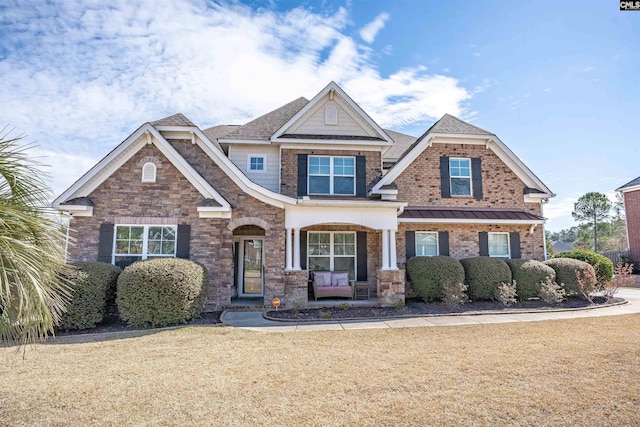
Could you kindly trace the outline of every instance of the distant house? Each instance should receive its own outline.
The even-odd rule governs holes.
[[[637,177],[615,190],[622,193],[624,198],[628,241],[632,259],[635,261],[640,261],[640,177]]]
[[[52,206],[72,215],[71,227],[78,243],[69,252],[71,260],[100,260],[125,267],[135,261],[158,257],[182,257],[205,264],[210,273],[208,307],[228,307],[233,299],[254,298],[269,303],[276,295],[288,304],[307,305],[311,272],[347,272],[349,281],[366,289],[382,304],[391,304],[405,298],[405,262],[413,256],[449,255],[458,258],[476,256],[545,259],[542,204],[555,194],[494,134],[446,114],[418,138],[382,128],[333,81],[312,99],[299,98],[241,126],[221,125],[202,130],[181,114],[144,124],[55,200]],[[345,286],[343,277],[331,286]]]
[[[564,251],[570,250],[574,247],[573,246],[572,242],[563,242],[557,241],[559,242],[553,242],[552,245],[554,252],[556,253]]]

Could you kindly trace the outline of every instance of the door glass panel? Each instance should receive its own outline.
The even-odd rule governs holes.
[[[262,240],[256,239],[248,239],[243,242],[244,257],[243,258],[243,294],[262,295]]]

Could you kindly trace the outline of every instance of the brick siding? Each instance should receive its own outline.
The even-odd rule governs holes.
[[[632,191],[624,193],[624,198],[628,235],[629,245],[631,252],[631,256],[634,261],[640,261],[640,190]]]

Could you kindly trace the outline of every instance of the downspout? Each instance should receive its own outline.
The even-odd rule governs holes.
[[[546,232],[545,227],[546,221],[542,223],[543,244],[544,256],[544,260],[547,260],[548,258],[546,240]],[[548,200],[549,199],[542,199],[540,203],[541,211],[541,216],[544,217],[543,207],[544,205]]]
[[[67,216],[67,223],[65,241],[64,259],[64,263],[67,264],[68,258],[69,237],[70,233],[70,222],[72,218],[71,214],[67,212],[63,212],[65,213],[63,214]]]

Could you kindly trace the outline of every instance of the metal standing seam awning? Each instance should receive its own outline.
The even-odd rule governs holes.
[[[398,217],[398,221],[409,223],[413,222],[420,223],[456,223],[479,224],[524,224],[529,225],[545,223],[545,218],[520,209],[500,208],[451,207],[410,206],[405,208],[402,214]]]

